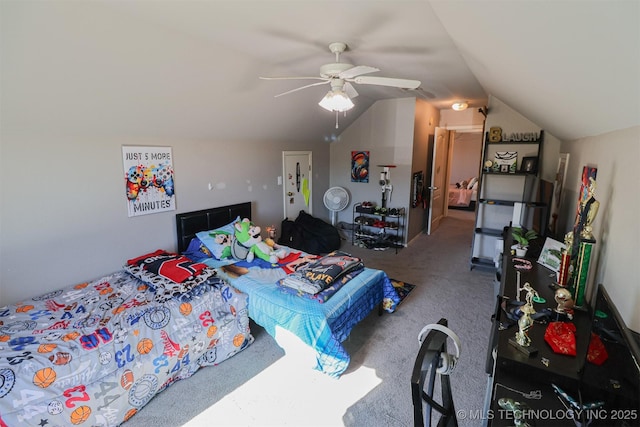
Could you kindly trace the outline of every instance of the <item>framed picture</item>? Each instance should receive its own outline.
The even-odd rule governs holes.
[[[126,196],[129,217],[171,211],[176,209],[174,182],[174,174],[172,160],[172,147],[136,146],[122,146],[122,150],[124,173],[124,188]]]
[[[520,172],[530,173],[534,174],[537,173],[538,165],[538,161],[537,157],[524,157],[521,165]]]
[[[542,265],[552,270],[557,273],[559,270],[562,257],[562,252],[566,247],[564,243],[555,240],[551,238],[546,238],[545,243],[539,257],[537,262]]]
[[[493,164],[493,171],[503,173],[516,173],[517,157],[518,152],[498,151],[495,154],[495,160]]]
[[[351,182],[360,182],[369,183],[369,151],[351,151]]]

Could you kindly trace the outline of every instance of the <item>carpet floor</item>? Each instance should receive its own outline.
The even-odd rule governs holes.
[[[255,342],[244,351],[217,366],[203,368],[192,377],[174,384],[154,398],[123,426],[127,427],[152,426],[379,426],[405,427],[413,425],[413,410],[410,391],[410,377],[418,347],[417,335],[426,324],[434,323],[443,317],[448,319],[449,327],[461,338],[461,356],[451,377],[452,388],[460,426],[478,426],[482,422],[468,418],[482,411],[487,381],[485,370],[486,355],[494,303],[495,275],[486,271],[469,268],[473,223],[473,216],[454,214],[443,219],[439,228],[431,235],[419,235],[396,254],[394,250],[380,251],[367,250],[344,242],[341,249],[363,259],[366,266],[384,270],[391,277],[415,285],[411,292],[394,313],[377,316],[377,309],[355,327],[344,345],[351,358],[349,369],[337,380],[311,369],[307,355],[298,354],[295,345],[287,346],[287,353],[260,327],[251,322]]]

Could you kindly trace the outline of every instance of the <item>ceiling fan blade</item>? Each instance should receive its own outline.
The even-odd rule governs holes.
[[[327,80],[322,82],[314,83],[290,90],[286,92],[275,95],[275,97],[279,97],[285,95],[301,90],[311,87],[325,84],[329,83],[329,80]]]
[[[349,82],[345,82],[343,88],[345,89],[344,90],[349,97],[353,99],[359,95],[358,93],[353,86]]]
[[[360,75],[381,71],[377,68],[368,66],[355,66],[351,68],[344,71],[339,74],[339,77],[343,79],[353,78]]]
[[[352,81],[359,84],[368,84],[386,86],[402,88],[411,89],[415,89],[419,87],[422,82],[415,80],[402,79],[385,77],[365,76],[358,76],[351,80]]]
[[[324,77],[316,76],[311,76],[289,77],[264,77],[260,76],[259,79],[266,80],[311,80],[309,79],[318,80],[324,80],[328,81],[329,79]]]

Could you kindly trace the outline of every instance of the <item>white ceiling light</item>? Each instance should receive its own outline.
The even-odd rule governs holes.
[[[341,89],[336,88],[329,91],[325,96],[319,103],[320,106],[329,111],[336,112],[344,112],[349,110],[355,106],[347,94]]]
[[[458,101],[452,104],[452,109],[456,111],[461,111],[465,110],[468,106],[468,103],[465,101]]]

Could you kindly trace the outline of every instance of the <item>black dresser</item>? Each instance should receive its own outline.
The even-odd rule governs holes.
[[[640,426],[640,351],[631,331],[627,329],[604,287],[600,285],[590,305],[575,309],[571,323],[575,326],[576,356],[556,354],[543,338],[549,321],[568,320],[555,317],[555,272],[537,263],[539,249],[531,251],[525,259],[531,263],[531,269],[517,269],[528,262],[516,261],[510,251],[511,244],[510,231],[507,227],[504,233],[505,243],[498,294],[486,364],[489,380],[484,418],[488,426],[516,426],[518,419],[523,419],[532,426],[576,426],[574,418],[591,426]],[[518,331],[517,318],[518,294],[517,285],[519,270],[521,287],[528,282],[544,302],[534,302],[537,320],[529,331],[531,347],[521,348],[511,343]],[[608,355],[606,361],[599,366],[586,360],[592,333],[600,338]],[[514,405],[526,412],[518,414],[511,410]],[[519,300],[525,301],[526,291],[520,290]]]

